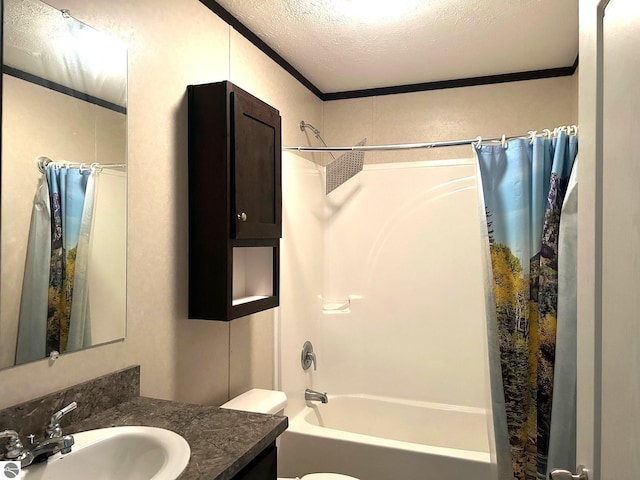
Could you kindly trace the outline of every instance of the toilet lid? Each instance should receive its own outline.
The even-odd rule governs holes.
[[[315,474],[310,474],[302,476],[302,480],[359,480],[354,477],[349,476],[335,473],[313,473]]]

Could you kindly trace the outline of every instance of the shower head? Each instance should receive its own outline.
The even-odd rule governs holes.
[[[300,130],[303,131],[307,128],[311,130],[315,135],[316,137],[320,138],[320,133],[318,129],[317,129],[312,125],[303,121],[301,121],[299,125],[300,126]]]
[[[352,151],[343,154],[326,166],[325,194],[327,195],[332,191],[363,170],[364,158],[364,151]],[[366,144],[366,137],[356,145],[363,146]]]
[[[327,195],[336,188],[358,173],[363,170],[363,164],[364,152],[360,151],[355,151],[346,153],[337,158],[330,152],[328,152],[331,156],[333,160],[326,167],[325,194]],[[307,129],[311,130],[316,137],[326,148],[327,145],[321,136],[320,131],[311,124],[301,121],[299,125],[301,132]],[[366,145],[366,138],[356,145]]]

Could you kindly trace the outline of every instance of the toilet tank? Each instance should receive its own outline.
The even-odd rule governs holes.
[[[220,406],[221,408],[267,414],[282,415],[285,407],[287,406],[287,398],[285,392],[263,389],[252,389],[232,399]]]

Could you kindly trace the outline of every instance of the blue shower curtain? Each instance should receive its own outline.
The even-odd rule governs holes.
[[[23,284],[16,356],[16,364],[40,359],[54,351],[62,352],[75,350],[90,345],[91,337],[87,272],[95,193],[96,172],[91,169],[66,168],[50,164],[45,167],[45,173],[40,181],[34,203]]]
[[[558,244],[562,206],[577,151],[577,137],[561,131],[556,138],[515,139],[503,145],[482,145],[475,148],[481,177],[492,277],[489,301],[494,309],[488,317],[489,324],[491,369],[497,456],[501,479],[512,478],[523,479],[546,478],[550,434],[556,348],[556,332],[559,319],[558,304]]]

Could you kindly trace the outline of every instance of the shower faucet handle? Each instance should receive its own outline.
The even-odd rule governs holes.
[[[306,341],[303,346],[301,354],[301,363],[302,367],[305,371],[309,369],[312,363],[315,371],[317,369],[316,360],[316,356],[313,350],[313,346],[310,341]]]
[[[309,361],[310,360],[313,364],[314,371],[317,370],[316,360],[316,356],[314,352],[309,352],[307,355],[307,361]]]

